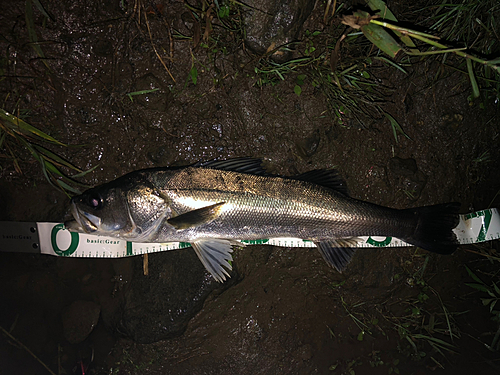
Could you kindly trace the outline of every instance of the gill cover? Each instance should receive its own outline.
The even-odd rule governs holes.
[[[133,172],[114,181],[88,190],[71,200],[71,211],[80,228],[76,225],[69,223],[68,228],[70,230],[122,238],[132,241],[148,241],[154,234],[163,220],[170,212],[167,202],[140,173]]]

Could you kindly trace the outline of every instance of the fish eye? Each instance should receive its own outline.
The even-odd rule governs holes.
[[[88,199],[88,205],[94,209],[99,209],[102,207],[103,201],[103,200],[100,194],[96,192],[92,192],[94,193],[89,194]]]

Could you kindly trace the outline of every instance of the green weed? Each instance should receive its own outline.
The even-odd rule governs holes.
[[[495,322],[500,323],[500,303],[498,303],[500,300],[500,287],[494,282],[490,285],[485,283],[466,266],[465,267],[469,275],[474,281],[474,283],[466,283],[466,285],[479,291],[487,294],[489,296],[481,298],[482,306],[488,307],[491,314],[493,315],[492,318]],[[490,345],[486,344],[485,345],[489,350],[494,351],[500,351],[500,324]]]
[[[457,353],[454,341],[460,337],[460,332],[453,318],[459,313],[451,313],[443,302],[438,292],[428,284],[424,278],[429,259],[427,255],[421,267],[407,279],[408,285],[418,288],[419,292],[416,296],[403,302],[406,307],[406,314],[402,316],[385,317],[392,321],[401,341],[399,346],[402,353],[417,361],[427,358],[434,362],[439,368],[444,368],[441,358],[446,358],[447,353]],[[435,305],[441,308],[436,312]]]
[[[50,184],[59,189],[69,196],[71,194],[80,194],[81,192],[77,186],[87,186],[76,181],[75,178],[81,177],[95,169],[98,165],[86,171],[80,169],[47,148],[36,143],[37,142],[53,146],[68,146],[28,123],[18,116],[16,116],[0,108],[0,150],[4,151],[6,157],[11,160],[17,172],[21,174],[20,158],[17,149],[20,146],[29,152],[34,159],[39,162],[44,176]],[[62,172],[61,167],[77,173],[71,176],[68,176]]]

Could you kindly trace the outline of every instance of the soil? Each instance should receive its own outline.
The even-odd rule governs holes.
[[[2,80],[0,86],[4,107],[69,146],[49,148],[82,169],[96,168],[78,180],[90,186],[104,183],[133,170],[150,167],[187,165],[202,160],[246,156],[262,158],[274,174],[293,175],[315,169],[335,167],[345,179],[352,197],[399,209],[458,200],[463,213],[500,206],[499,97],[485,95],[470,101],[471,87],[467,74],[445,67],[437,58],[416,61],[403,72],[379,61],[352,74],[369,71],[385,98],[381,108],[397,120],[407,136],[396,134],[385,116],[363,117],[361,121],[334,113],[326,95],[306,76],[299,96],[294,90],[301,71],[289,73],[280,81],[255,72],[260,57],[245,47],[239,28],[229,29],[214,21],[209,39],[203,38],[207,23],[196,20],[182,2],[145,3],[109,2],[47,2],[47,18],[33,2],[33,22],[45,59],[38,56],[28,35],[25,1],[8,1],[1,15]],[[295,374],[441,374],[500,373],[500,352],[487,349],[499,327],[483,300],[488,294],[473,289],[466,266],[488,285],[498,281],[498,262],[483,255],[498,256],[499,241],[477,246],[463,246],[451,256],[438,256],[415,248],[360,250],[342,275],[327,266],[317,251],[256,245],[234,251],[234,276],[226,287],[211,288],[192,249],[149,255],[149,263],[159,265],[148,277],[141,275],[142,259],[73,259],[0,252],[0,327],[0,373],[46,374],[50,370],[58,374],[265,374],[272,373]],[[69,198],[51,185],[28,152],[12,141],[1,150],[0,221],[64,221],[68,216]],[[194,304],[184,325],[164,340],[138,339],[125,330],[120,312],[136,285],[163,293],[151,300],[145,322],[157,322],[156,300],[169,299],[167,287],[154,288],[166,274],[180,269],[166,266],[174,259],[197,276],[206,299]],[[302,30],[330,31],[333,27],[322,24],[324,5],[318,3]],[[400,4],[392,9],[402,15],[405,8]],[[152,89],[159,90],[135,95],[126,95]]]

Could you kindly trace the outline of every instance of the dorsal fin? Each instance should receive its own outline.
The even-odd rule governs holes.
[[[345,182],[335,169],[319,169],[303,173],[297,176],[291,177],[293,179],[309,182],[325,187],[332,189],[345,195],[349,195],[347,187]]]
[[[278,175],[268,173],[262,165],[262,160],[257,158],[243,157],[224,160],[214,160],[195,163],[192,167],[197,167],[206,168],[243,173],[269,177],[275,177]],[[297,176],[285,177],[286,178],[309,182],[329,188],[345,195],[349,195],[345,181],[341,178],[336,170],[332,169],[319,169],[303,173]]]
[[[200,162],[193,165],[194,167],[198,167],[214,169],[228,171],[250,174],[262,176],[272,176],[262,167],[262,160],[257,158],[242,157],[240,158],[236,158],[225,160],[213,160],[204,162]]]

